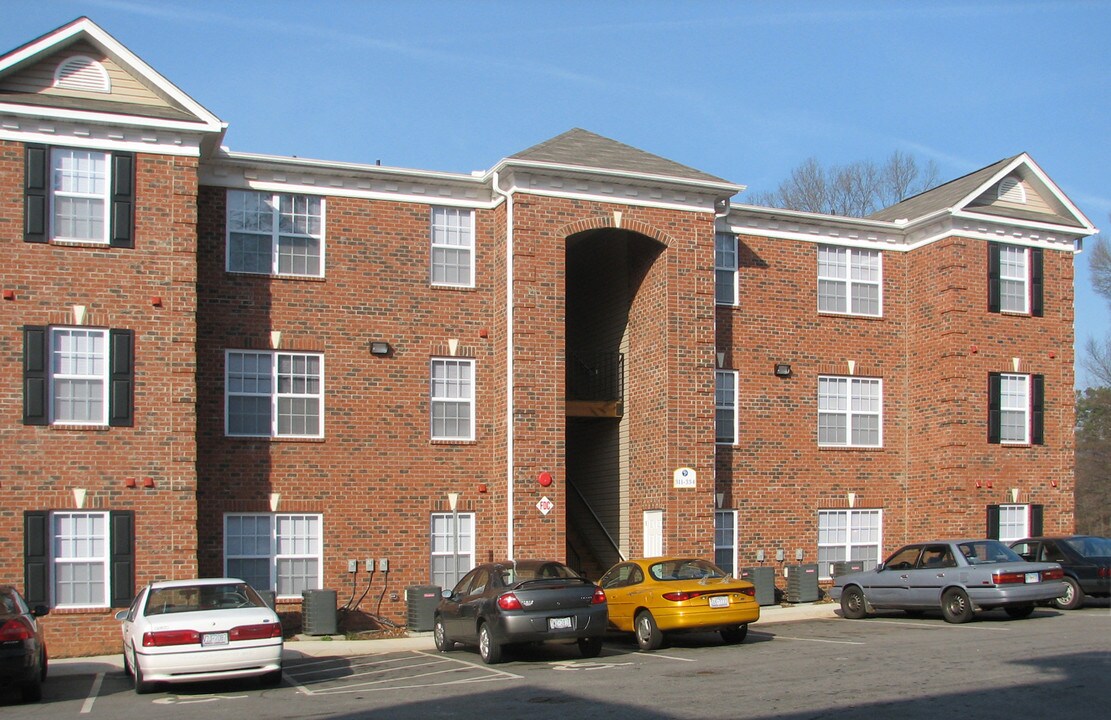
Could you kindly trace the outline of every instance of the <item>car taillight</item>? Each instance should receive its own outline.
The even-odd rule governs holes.
[[[675,602],[681,602],[693,599],[705,593],[699,592],[691,592],[681,591],[679,592],[669,592],[662,595],[664,599]]]
[[[1107,567],[1101,566],[1098,570],[1098,577],[1103,578],[1107,577],[1111,577],[1111,567]]]
[[[739,590],[740,593],[751,597],[755,596],[755,587],[742,588],[744,589]]]
[[[199,644],[202,639],[199,632],[191,630],[170,630],[144,633],[142,643],[144,647],[156,647],[175,646],[193,644]]]
[[[1043,571],[1042,576],[1042,581],[1059,580],[1064,579],[1064,572],[1062,568],[1057,568]]]
[[[606,603],[607,600],[606,595],[603,589],[599,587],[595,588],[591,602],[592,605],[594,605]]]
[[[503,610],[519,610],[523,608],[518,598],[511,592],[500,595],[497,600],[497,606]]]
[[[4,623],[0,630],[0,642],[9,642],[26,640],[32,638],[34,634],[30,624],[25,618],[13,618]]]
[[[229,641],[267,639],[282,636],[282,627],[280,623],[266,623],[253,625],[239,626],[232,629],[229,633]]]
[[[1004,584],[1025,583],[1025,573],[1021,572],[997,572],[992,574],[992,583],[998,585]]]

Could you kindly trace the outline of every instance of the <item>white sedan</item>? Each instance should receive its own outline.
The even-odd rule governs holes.
[[[156,683],[259,677],[264,685],[275,686],[281,684],[283,641],[280,619],[251,586],[242,580],[230,577],[154,582],[140,591],[130,608],[115,614],[122,624],[124,666],[127,673],[133,676],[135,691],[141,694],[152,691]]]

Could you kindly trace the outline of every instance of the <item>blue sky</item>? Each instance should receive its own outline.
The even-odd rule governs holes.
[[[869,159],[881,162],[896,148],[935,162],[946,181],[1025,150],[1106,236],[1111,223],[1111,0],[1033,0],[897,2],[728,2],[471,0],[464,2],[348,0],[4,0],[0,25],[0,52],[6,52],[84,14],[230,125],[225,141],[233,150],[459,172],[491,168],[499,159],[578,126],[758,190],[771,189],[810,156],[830,165]],[[1076,255],[1076,340],[1078,357],[1087,338],[1111,334],[1109,305],[1092,292],[1086,253]]]

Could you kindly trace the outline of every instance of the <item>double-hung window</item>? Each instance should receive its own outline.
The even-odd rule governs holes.
[[[718,305],[736,305],[738,301],[738,259],[737,238],[733,233],[717,232],[715,236],[715,300]]]
[[[729,445],[736,444],[738,437],[737,399],[737,372],[733,370],[717,370],[715,373],[716,443]]]
[[[318,196],[227,190],[227,270],[231,272],[310,277],[322,277],[324,273],[324,200]]]
[[[873,568],[879,561],[882,536],[882,511],[878,509],[832,509],[818,511],[818,561],[820,578],[831,578],[831,563],[845,561],[861,561],[864,571]]]
[[[1032,248],[989,242],[989,311],[998,313],[1026,314],[1036,316],[1043,316],[1043,254],[1041,248]]]
[[[475,395],[474,360],[462,359],[434,358],[431,362],[431,434],[432,440],[459,440],[468,441],[474,439],[475,407],[474,399]]]
[[[1044,506],[1039,504],[1013,504],[990,505],[987,509],[987,537],[1007,543],[1033,536],[1039,536],[1043,534],[1043,528]]]
[[[133,597],[134,575],[134,515],[128,511],[26,511],[24,515],[24,593],[29,604],[47,604],[53,607],[79,608],[127,607]]]
[[[737,531],[737,510],[715,510],[715,565],[730,574],[737,576],[736,561]]]
[[[133,247],[134,205],[134,154],[27,144],[25,149],[24,206],[24,239],[28,242],[57,242],[110,245],[116,247]]]
[[[989,377],[989,442],[1003,444],[1042,444],[1044,440],[1044,377],[1040,375],[1005,373],[991,373]]]
[[[305,353],[258,351],[227,351],[225,367],[226,417],[226,435],[231,436],[268,437],[296,437],[323,438],[324,384],[324,359],[320,353]]]
[[[881,379],[834,376],[820,376],[818,382],[818,444],[824,446],[877,447],[882,446],[882,383]]]
[[[475,517],[473,513],[433,513],[431,517],[431,575],[433,584],[445,589],[453,588],[463,576],[475,566],[474,547],[474,527]]]
[[[300,597],[304,590],[319,589],[322,585],[322,516],[318,514],[226,514],[224,538],[225,575],[240,578],[260,590],[275,590],[278,597]]]
[[[818,249],[818,311],[826,313],[847,314],[879,317],[882,311],[882,265],[880,251],[822,245]]]
[[[474,287],[474,210],[443,207],[432,207],[431,212],[431,284],[439,286],[462,287]]]
[[[88,327],[60,327],[26,326],[24,330],[24,425],[92,425],[129,426],[133,424],[133,331]]]

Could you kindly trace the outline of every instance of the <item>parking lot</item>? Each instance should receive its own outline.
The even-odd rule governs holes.
[[[166,686],[151,695],[136,696],[117,658],[53,662],[42,703],[22,706],[13,692],[0,699],[4,718],[113,718],[185,717],[346,718],[543,718],[636,716],[640,718],[747,718],[934,717],[945,714],[1008,718],[1016,715],[1085,714],[1099,717],[1106,708],[1105,680],[1111,672],[1111,611],[1106,601],[1069,613],[1046,609],[1025,620],[1012,620],[999,610],[983,614],[970,624],[950,625],[934,615],[913,619],[898,611],[861,621],[827,618],[754,625],[742,646],[723,646],[715,635],[675,636],[667,647],[653,653],[638,653],[632,639],[610,639],[598,659],[583,659],[575,646],[547,646],[516,651],[502,664],[486,667],[471,648],[437,654],[429,637],[400,642],[368,641],[358,643],[361,653],[345,652],[353,643],[313,644],[313,655],[299,651],[297,642],[288,643],[283,686],[267,690],[252,682]]]

